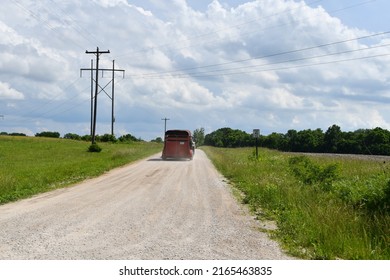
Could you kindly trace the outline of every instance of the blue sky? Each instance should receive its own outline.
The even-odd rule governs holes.
[[[97,46],[102,50],[110,50],[110,54],[101,54],[101,67],[111,68],[113,59],[117,68],[125,70],[125,79],[118,73],[115,80],[115,135],[131,134],[146,140],[162,136],[164,125],[162,118],[168,117],[167,127],[193,130],[202,127],[209,133],[224,126],[251,132],[255,128],[260,129],[262,134],[277,132],[285,133],[290,129],[326,129],[335,123],[345,131],[378,127],[390,129],[390,88],[390,22],[386,20],[390,2],[386,0],[324,0],[320,1],[266,0],[251,1],[239,0],[208,1],[204,0],[127,0],[60,1],[56,0],[13,0],[3,3],[0,12],[0,113],[0,131],[25,133],[30,135],[47,130],[84,135],[90,132],[90,79],[87,71],[80,78],[80,68],[88,68],[94,56],[84,51],[95,51]],[[109,84],[106,91],[98,95],[97,134],[111,133],[111,92]],[[110,73],[105,73],[99,80],[103,88],[110,80]]]

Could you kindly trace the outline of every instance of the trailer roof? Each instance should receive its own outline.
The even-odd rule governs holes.
[[[166,135],[170,135],[187,136],[191,136],[191,131],[189,130],[183,130],[176,129],[172,130],[167,130],[165,134]]]

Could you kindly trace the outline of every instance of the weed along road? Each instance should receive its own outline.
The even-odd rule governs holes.
[[[276,243],[268,238],[266,234],[258,230],[259,225],[237,201],[229,188],[202,150],[197,150],[193,160],[177,161],[162,161],[159,154],[129,165],[111,171],[100,177],[83,182],[74,186],[42,194],[31,198],[0,206],[0,259],[176,259],[290,259],[280,249]]]

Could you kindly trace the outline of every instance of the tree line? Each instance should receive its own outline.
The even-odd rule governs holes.
[[[125,143],[130,142],[138,142],[143,141],[143,140],[134,136],[130,134],[123,135],[117,138],[113,135],[109,134],[106,134],[102,135],[96,135],[96,141],[99,142],[121,142]],[[91,141],[91,135],[83,135],[83,136],[73,133],[67,133],[62,137],[65,139],[78,140],[83,141],[87,141],[87,142]],[[59,132],[53,131],[44,131],[42,132],[37,133],[33,136],[38,137],[57,138],[61,138],[61,136]],[[22,133],[14,133],[0,132],[0,135],[7,136],[27,136],[26,134]],[[161,137],[159,140],[158,138],[155,140],[151,140],[156,142],[161,141],[162,143]]]
[[[258,139],[258,146],[267,148],[290,152],[340,153],[343,154],[361,154],[384,155],[390,155],[390,131],[378,127],[371,129],[359,129],[352,132],[343,132],[339,126],[334,124],[328,128],[325,132],[319,128],[314,130],[308,129],[298,131],[293,129],[289,130],[285,134],[274,132],[268,135],[260,135]],[[193,137],[197,146],[206,145],[218,147],[226,147],[230,148],[243,147],[251,147],[255,146],[255,140],[251,134],[241,130],[224,127],[205,135],[204,128],[196,129],[193,133]],[[135,137],[131,134],[123,135],[118,138],[110,134],[96,135],[97,142],[134,142],[143,140]],[[66,133],[63,138],[76,140],[91,141],[91,135],[86,135],[82,136],[72,133]],[[60,138],[60,132],[45,131],[44,132],[36,133],[34,137],[45,137]],[[25,134],[19,133],[11,133],[1,132],[0,135],[19,136],[26,136]],[[163,140],[159,137],[151,142],[163,142]]]
[[[350,154],[390,155],[390,131],[377,127],[373,129],[359,129],[352,132],[343,132],[339,126],[334,124],[328,128],[325,132],[319,128],[314,130],[308,129],[299,131],[291,129],[284,134],[275,132],[266,136],[262,135],[258,138],[258,144],[259,146],[282,151],[293,152],[337,153]],[[242,130],[227,128],[221,128],[209,134],[205,135],[203,144],[218,147],[226,147],[230,148],[241,147],[250,147],[255,146],[255,140],[252,135]],[[197,143],[198,147],[201,144]]]

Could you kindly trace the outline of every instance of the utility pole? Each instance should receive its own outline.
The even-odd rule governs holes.
[[[90,128],[90,133],[92,139],[93,131],[93,111],[94,113],[93,106],[94,101],[93,96],[93,80],[94,82],[93,75],[93,59],[91,59],[91,69],[90,67],[91,73],[90,72],[91,80],[91,111]]]
[[[111,72],[112,70],[112,81],[111,79],[112,87],[112,93],[111,97],[112,103],[112,110],[111,127],[111,134],[114,135],[114,124],[115,120],[114,111],[114,84],[115,72],[118,71],[122,72],[123,74],[123,79],[124,77],[125,70],[117,69],[115,69],[115,60],[111,61],[113,62]],[[108,69],[100,69],[103,71],[111,71]]]
[[[86,54],[95,54],[96,56],[96,68],[95,87],[94,106],[93,113],[93,117],[92,136],[92,144],[95,144],[96,124],[97,108],[97,104],[98,86],[99,86],[98,81],[99,63],[99,59],[100,55],[106,53],[110,53],[110,51],[109,50],[105,51],[101,51],[100,52],[99,47],[97,47],[96,51],[86,51]]]
[[[166,127],[167,120],[171,120],[169,119],[165,117],[165,118],[160,119],[163,120],[164,120],[165,124],[164,125],[164,137],[165,139]]]
[[[103,88],[99,85],[100,90],[98,94],[102,91],[104,91],[108,97],[112,100],[112,105],[111,130],[111,134],[114,135],[114,124],[115,120],[114,113],[114,94],[115,72],[119,71],[123,73],[123,79],[125,70],[119,69],[115,69],[115,60],[113,60],[113,65],[112,69],[98,69],[98,71],[102,71],[102,76],[105,70],[106,71],[111,71],[112,73],[112,77],[111,81],[107,83]],[[105,88],[110,84],[108,83],[112,83],[112,92],[111,97],[105,90]],[[93,70],[97,69],[93,69],[93,65],[91,61],[91,69],[85,68],[80,69],[81,72],[86,70],[90,70],[91,72],[91,79],[92,79]],[[92,126],[93,120],[92,114],[94,111],[92,105],[91,106],[91,136],[93,130]],[[91,80],[91,104],[93,99],[92,93],[92,89],[93,85]]]
[[[112,107],[111,124],[111,135],[114,136],[114,124],[115,120],[114,111],[114,82],[115,64],[115,60],[113,60],[112,69],[112,97],[111,95],[112,103]]]

